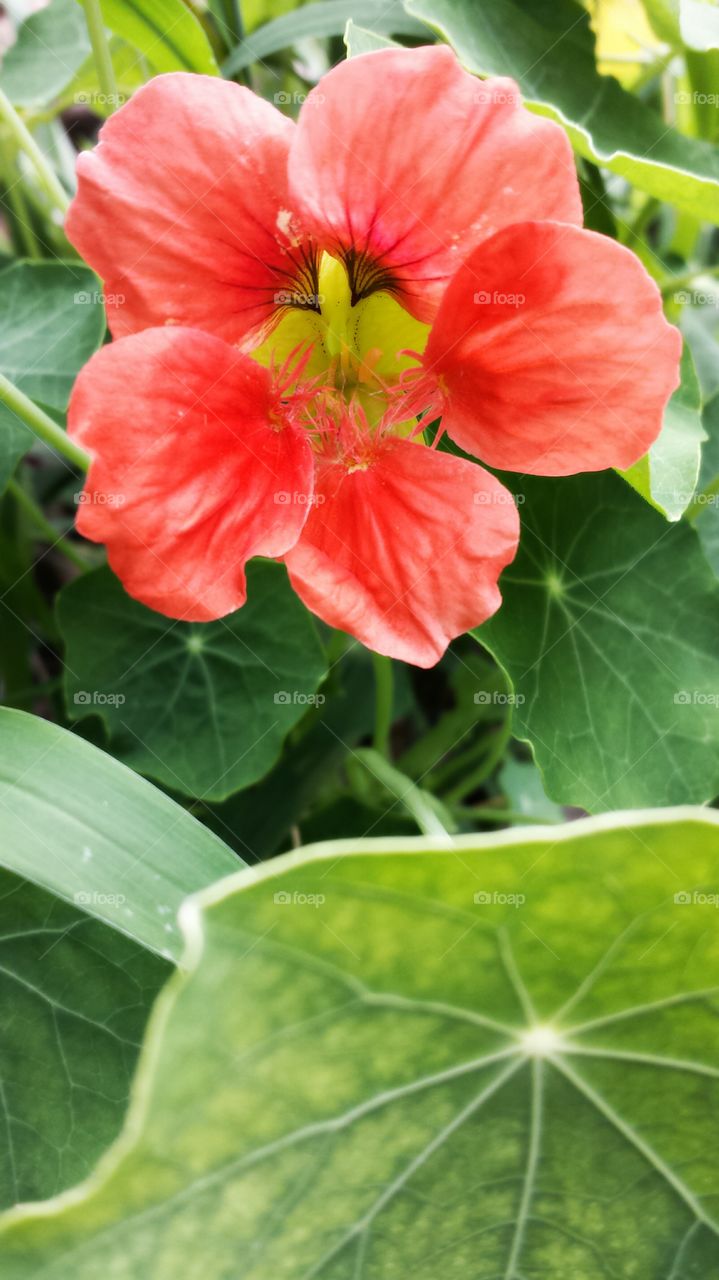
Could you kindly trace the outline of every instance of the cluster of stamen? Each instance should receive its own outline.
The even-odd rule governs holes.
[[[341,463],[350,470],[366,467],[389,437],[417,438],[440,409],[440,392],[436,379],[424,369],[421,354],[400,345],[403,336],[422,337],[424,329],[383,288],[385,273],[356,255],[349,266],[343,259],[324,257],[319,267],[308,258],[309,277],[295,278],[293,295],[311,283],[319,306],[298,308],[294,301],[280,308],[268,338],[252,355],[269,366],[277,400],[275,418],[278,428],[287,423],[307,431],[314,451],[328,461]],[[386,347],[371,345],[378,325]],[[315,310],[316,315],[299,318],[296,310]],[[362,302],[362,290],[381,295]]]

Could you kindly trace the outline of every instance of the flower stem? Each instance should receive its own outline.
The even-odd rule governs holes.
[[[13,136],[17,144],[25,153],[33,164],[40,182],[53,205],[64,215],[69,205],[69,198],[65,190],[31,134],[4,92],[0,88],[0,120],[4,122]]]
[[[59,535],[53,525],[46,517],[41,509],[16,480],[11,479],[7,486],[7,490],[13,497],[18,506],[31,520],[53,548],[59,549],[74,564],[85,572],[89,567],[87,562],[67,538],[63,535]]]
[[[393,705],[393,672],[391,659],[373,652],[373,660],[375,679],[375,722],[373,740],[374,749],[384,757],[389,758],[390,750],[390,732],[392,723]]]
[[[118,105],[119,100],[117,84],[107,39],[99,0],[81,0],[92,47],[94,59],[101,91],[105,97],[107,106],[112,109]]]
[[[7,378],[0,372],[0,403],[4,404],[41,440],[66,458],[77,467],[86,470],[89,465],[89,458],[85,451],[73,443],[63,429]]]

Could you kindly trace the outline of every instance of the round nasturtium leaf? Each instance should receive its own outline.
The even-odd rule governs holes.
[[[310,708],[325,701],[316,691],[327,672],[326,659],[312,618],[290,587],[283,565],[257,560],[248,566],[248,600],[236,613],[209,623],[187,623],[160,615],[130,597],[107,567],[81,577],[64,589],[58,600],[59,624],[66,643],[65,690],[70,719],[99,715],[109,728],[113,753],[134,769],[176,791],[209,800],[221,800],[265,776],[279,756],[285,736]]]
[[[411,1276],[416,1280],[524,1280],[535,1275],[560,1280],[707,1280],[719,1270],[719,817],[698,809],[595,818],[558,829],[468,838],[439,850],[423,839],[320,845],[229,878],[189,902],[181,913],[188,943],[184,972],[170,980],[151,1021],[126,1132],[86,1184],[70,1195],[7,1216],[0,1237],[4,1280],[137,1280],[230,1280],[382,1280]]]

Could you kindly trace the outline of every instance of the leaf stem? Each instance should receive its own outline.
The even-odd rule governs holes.
[[[451,840],[450,834],[441,821],[428,795],[419,788],[415,783],[400,772],[379,752],[370,748],[357,749],[354,755],[364,766],[404,807],[414,819],[420,831],[424,834],[444,837],[447,841]]]
[[[374,749],[384,757],[389,758],[390,750],[390,734],[393,711],[393,677],[392,660],[376,653],[372,653],[375,678],[375,722],[373,740]]]
[[[59,535],[55,528],[32,498],[15,479],[11,479],[7,486],[7,492],[11,494],[18,506],[30,519],[44,536],[53,548],[59,549],[74,565],[84,571],[89,568],[88,563],[67,538],[63,535]]]
[[[99,0],[81,0],[92,47],[100,88],[106,100],[106,104],[112,111],[119,104],[118,89],[102,16]]]
[[[443,798],[447,804],[459,803],[468,795],[477,790],[482,783],[487,780],[503,757],[511,736],[511,714],[506,717],[502,725],[494,736],[483,758],[475,769],[466,774],[457,784],[447,790]]]
[[[39,180],[52,204],[64,217],[69,205],[69,197],[35,140],[2,89],[0,89],[0,118],[7,126],[17,144],[25,153],[31,161],[36,171]]]
[[[86,470],[89,465],[89,458],[85,451],[73,443],[63,429],[5,376],[0,372],[0,403],[4,404],[41,440],[66,458],[77,467]]]
[[[30,221],[30,216],[20,175],[15,162],[15,155],[12,162],[5,166],[2,176],[4,189],[0,193],[0,207],[4,207],[11,230],[15,232],[25,254],[29,259],[38,260],[42,258],[42,253]]]
[[[224,0],[223,8],[225,13],[225,26],[234,44],[240,44],[245,37],[245,31],[241,7],[241,0]]]

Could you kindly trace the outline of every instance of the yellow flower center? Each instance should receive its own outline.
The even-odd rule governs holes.
[[[370,427],[380,422],[392,398],[397,396],[402,372],[416,365],[416,360],[404,351],[423,352],[430,327],[416,320],[388,293],[379,291],[353,304],[346,269],[340,261],[324,253],[320,263],[317,298],[308,300],[290,293],[278,295],[278,305],[284,308],[279,319],[261,345],[249,354],[262,365],[279,370],[291,356],[297,360],[309,350],[309,355],[301,370],[297,383],[317,381],[325,401],[329,387],[344,404],[359,405]],[[405,427],[409,431],[417,425],[414,418]],[[392,431],[401,433],[402,428],[396,425]]]

